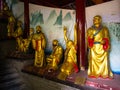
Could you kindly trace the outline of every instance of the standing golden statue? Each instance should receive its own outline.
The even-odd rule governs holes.
[[[67,27],[64,27],[64,37],[66,44],[66,49],[64,55],[64,61],[60,69],[60,72],[58,76],[59,79],[65,80],[67,76],[68,76],[74,72],[78,72],[77,59],[77,49],[76,51],[77,47],[77,26],[75,23],[74,30],[74,41],[68,39],[67,34]]]
[[[58,64],[59,66],[61,59],[62,61],[63,53],[63,49],[61,45],[59,45],[58,40],[53,40],[52,46],[53,44],[53,50],[51,54],[51,55],[46,58],[48,71],[50,71],[50,72],[58,69]]]
[[[23,34],[22,21],[18,21],[17,24],[17,28],[14,32],[12,36],[15,37],[17,43],[16,48],[18,51],[21,51],[21,42]]]
[[[33,35],[32,40],[33,49],[35,50],[35,57],[34,66],[39,67],[43,67],[45,63],[45,57],[44,50],[46,46],[46,40],[44,35],[41,30],[41,26],[37,25],[39,26],[36,26],[36,33]]]
[[[16,23],[15,18],[14,16],[10,16],[8,19],[8,23],[7,27],[8,31],[8,37],[11,38],[14,32],[15,26],[15,21]]]
[[[88,56],[89,60],[88,75],[89,77],[93,77],[97,78],[99,77],[106,78],[113,78],[113,74],[110,69],[110,65],[108,56],[109,54],[110,44],[110,40],[108,28],[102,25],[102,17],[98,15],[96,15],[95,17],[94,15],[93,22],[93,26],[88,29],[87,32],[87,43],[89,50],[89,58]]]
[[[2,0],[3,2],[2,3],[3,5],[2,12],[4,16],[6,14],[8,16],[14,15],[13,14],[11,10],[10,10],[8,5],[6,1],[7,0]]]
[[[34,50],[32,46],[32,40],[34,33],[34,28],[30,28],[29,31],[29,35],[27,39],[29,41],[28,52],[29,54],[33,54],[34,52]]]
[[[29,30],[29,34],[28,39],[31,41],[33,37],[34,33],[34,28],[30,28]]]

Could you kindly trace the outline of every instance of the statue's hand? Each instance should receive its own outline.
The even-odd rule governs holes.
[[[76,31],[77,27],[77,23],[75,23],[74,28]]]
[[[67,32],[67,28],[68,27],[64,26],[64,31],[65,35]]]
[[[105,41],[103,40],[102,39],[101,44],[105,44]]]
[[[90,39],[93,39],[95,37],[92,35],[91,34]]]

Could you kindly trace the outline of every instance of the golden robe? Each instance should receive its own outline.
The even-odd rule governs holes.
[[[34,66],[39,67],[43,67],[45,63],[45,55],[44,50],[46,46],[46,41],[45,37],[43,33],[38,33],[40,34],[34,34],[32,40],[33,49],[35,49],[35,57]]]
[[[66,48],[64,57],[64,61],[60,69],[61,71],[62,72],[66,74],[67,75],[69,75],[73,72],[78,72],[77,61],[77,53],[76,49],[74,45],[70,45],[70,48]],[[68,40],[68,42],[69,42],[69,41]]]
[[[50,69],[54,69],[54,70],[58,69],[58,66],[61,61],[63,57],[63,50],[62,46],[58,45],[54,48],[53,49],[53,50],[50,56],[46,58],[48,65]]]
[[[96,29],[92,27],[88,29],[87,32],[87,36],[89,51],[89,57],[88,55],[89,63],[88,72],[88,76],[92,77],[96,77],[97,79],[97,77],[108,78],[112,78],[113,76],[113,75],[110,69],[110,65],[108,56],[110,47],[110,46],[109,42],[110,44],[109,33],[107,27],[103,27],[99,30]]]

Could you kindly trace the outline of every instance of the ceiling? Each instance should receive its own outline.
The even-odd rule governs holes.
[[[76,9],[75,0],[28,0],[29,2],[30,3],[31,3],[44,6],[53,7],[58,8],[71,9],[75,9],[75,7]],[[94,5],[99,4],[110,1],[112,0],[85,0],[86,2],[85,1],[86,7]],[[27,0],[19,0],[23,2]]]

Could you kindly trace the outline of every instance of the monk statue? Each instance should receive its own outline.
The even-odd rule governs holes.
[[[94,15],[93,22],[93,26],[90,27],[87,31],[87,45],[89,49],[89,53],[88,57],[89,61],[88,73],[88,77],[92,77],[96,78],[100,77],[105,78],[113,78],[113,73],[111,72],[109,60],[108,56],[109,54],[110,45],[110,41],[109,32],[107,27],[102,25],[102,17],[100,15],[96,15],[95,17]]]
[[[21,42],[23,34],[22,21],[17,21],[17,27],[12,36],[15,38],[17,43],[16,48],[18,51],[21,51]]]
[[[53,50],[51,54],[46,58],[47,64],[48,72],[50,72],[54,71],[58,69],[58,66],[62,60],[63,56],[63,49],[61,45],[59,45],[58,40],[53,40],[52,46],[53,44]]]
[[[36,25],[36,33],[33,35],[32,40],[33,49],[35,50],[35,57],[34,66],[39,67],[43,67],[45,64],[45,57],[44,50],[46,46],[46,40],[44,34],[43,32],[42,34],[41,28],[42,27],[38,25],[37,27]]]
[[[29,53],[33,53],[34,50],[33,49],[31,43],[32,45],[32,38],[34,34],[33,31],[34,33],[34,29],[32,28],[30,28],[29,34],[28,38],[23,38],[22,36],[18,37],[17,36],[18,48],[19,48],[18,51],[25,54]]]
[[[67,76],[68,76],[74,72],[78,72],[77,59],[77,49],[76,51],[77,43],[77,32],[76,34],[77,30],[76,32],[77,28],[76,30],[77,27],[75,23],[74,30],[74,41],[68,39],[67,34],[67,27],[64,27],[64,37],[66,44],[66,49],[64,55],[64,61],[60,69],[60,72],[58,76],[59,79],[65,80]]]
[[[26,53],[33,54],[34,54],[34,50],[35,51],[32,46],[32,40],[34,33],[34,28],[30,28],[29,31],[29,35],[27,39],[29,41],[28,52]]]
[[[2,11],[3,15],[5,15],[9,16],[13,15],[12,10],[10,10],[7,2],[5,1],[7,0],[2,0],[3,2],[2,1],[3,6]]]
[[[34,28],[30,28],[29,30],[29,34],[28,39],[31,40],[32,40],[34,33]]]
[[[8,31],[8,37],[11,38],[14,32],[15,27],[15,23],[16,21],[14,16],[13,15],[8,18],[8,23],[7,27]]]

